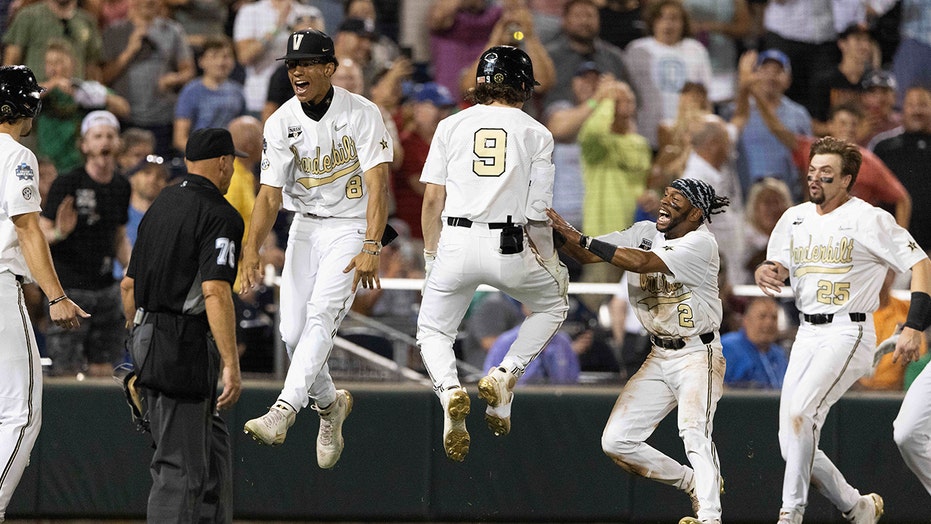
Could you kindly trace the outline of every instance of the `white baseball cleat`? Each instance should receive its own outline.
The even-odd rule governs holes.
[[[465,389],[460,387],[445,390],[441,394],[441,402],[444,412],[444,428],[443,437],[444,449],[448,458],[452,460],[462,462],[470,450],[470,436],[466,428],[466,418],[470,411],[470,399]]]
[[[353,398],[347,390],[337,390],[336,400],[325,409],[321,409],[315,405],[313,409],[319,412],[320,424],[316,444],[317,460],[320,468],[327,469],[334,467],[341,455],[344,445],[344,440],[341,432],[343,423],[350,413],[353,405]]]
[[[897,342],[901,333],[901,326],[899,326],[891,336],[881,342],[877,347],[874,356],[873,366],[876,366],[884,355],[894,352],[896,347]]]
[[[721,519],[710,519],[700,520],[694,517],[687,516],[679,520],[679,524],[721,524]]]
[[[266,414],[258,418],[252,419],[246,422],[244,426],[244,433],[251,436],[253,440],[262,444],[273,446],[282,444],[285,440],[287,431],[295,422],[296,412],[291,406],[284,402],[278,400],[269,410]]]
[[[802,524],[802,520],[803,516],[801,512],[797,510],[780,510],[778,524]]]
[[[884,502],[881,496],[875,493],[860,496],[852,509],[842,514],[847,520],[856,524],[874,524],[879,521],[884,512]]]
[[[512,391],[517,381],[517,377],[507,372],[504,368],[498,367],[491,370],[488,375],[478,381],[479,395],[488,405],[486,411],[485,420],[488,427],[496,436],[503,436],[508,434],[511,426],[510,421],[511,403],[513,399]]]

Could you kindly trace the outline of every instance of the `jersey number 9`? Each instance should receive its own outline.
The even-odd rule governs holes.
[[[475,133],[473,151],[478,160],[473,160],[473,171],[476,175],[486,177],[499,177],[505,172],[505,159],[507,134],[504,129],[493,128],[491,129],[480,129]]]

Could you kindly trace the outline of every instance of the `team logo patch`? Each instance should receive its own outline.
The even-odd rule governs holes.
[[[263,170],[267,170],[270,166],[270,161],[267,159],[263,159],[261,163],[261,169]]]
[[[22,195],[25,200],[31,200],[33,196],[33,191],[31,187],[24,187],[22,190]]]
[[[20,181],[33,180],[35,176],[35,172],[32,170],[31,166],[24,162],[16,167],[15,173],[17,177]]]
[[[300,137],[302,134],[302,128],[299,126],[289,126],[288,129],[288,138],[291,139]]]
[[[644,250],[651,250],[652,246],[652,240],[646,238],[642,238],[638,248]]]
[[[503,83],[505,79],[504,75],[501,73],[495,73],[493,77],[493,82],[499,84]]]

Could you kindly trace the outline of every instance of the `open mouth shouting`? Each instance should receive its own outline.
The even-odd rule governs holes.
[[[661,206],[659,210],[656,224],[658,229],[663,230],[667,228],[671,222],[671,216],[669,211],[665,206]]]

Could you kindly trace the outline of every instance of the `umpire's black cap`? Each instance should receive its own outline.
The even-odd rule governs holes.
[[[334,51],[334,47],[333,40],[323,32],[311,29],[307,29],[293,32],[288,40],[288,46],[286,55],[276,60],[293,60],[311,58],[323,58],[330,62],[336,62]]]
[[[220,128],[205,128],[192,132],[186,145],[185,158],[190,161],[194,161],[215,158],[227,155],[234,155],[238,157],[248,157],[245,153],[235,149],[231,135],[228,130]]]

